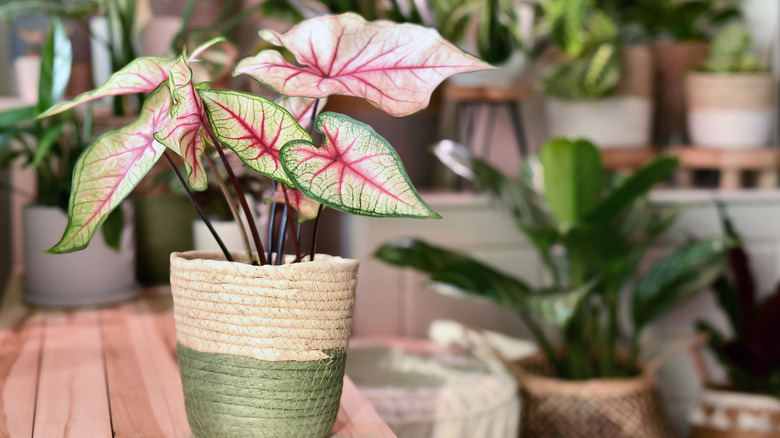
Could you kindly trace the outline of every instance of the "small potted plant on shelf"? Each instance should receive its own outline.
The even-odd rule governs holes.
[[[37,104],[7,111],[0,114],[0,169],[8,169],[19,164],[35,173],[37,189],[32,187],[31,204],[24,207],[23,216],[24,265],[26,270],[24,296],[25,300],[34,304],[48,306],[80,306],[112,303],[134,297],[140,292],[133,273],[135,258],[132,223],[125,224],[125,217],[132,218],[130,208],[118,208],[107,217],[102,236],[94,241],[84,252],[63,257],[48,255],[43,252],[58,235],[58,229],[67,224],[67,207],[74,164],[89,142],[91,135],[91,110],[82,117],[71,111],[46,120],[35,120],[36,116],[62,97],[70,77],[71,65],[71,43],[62,24],[55,20],[42,52]]]
[[[487,192],[502,211],[506,212],[537,249],[551,280],[547,286],[537,288],[512,275],[495,269],[468,256],[415,239],[405,238],[385,243],[374,254],[387,263],[415,269],[429,275],[428,287],[447,295],[485,299],[519,314],[545,355],[513,364],[523,396],[521,428],[523,436],[548,437],[667,437],[671,435],[653,393],[653,374],[663,355],[644,367],[638,357],[640,337],[649,324],[712,283],[723,272],[727,238],[714,237],[679,246],[640,275],[636,275],[645,253],[658,236],[674,222],[674,210],[653,208],[645,196],[652,186],[666,178],[678,165],[675,158],[661,156],[629,176],[606,177],[596,146],[584,140],[553,139],[542,148],[538,159],[527,160],[518,181],[513,181],[482,160],[471,157],[467,151],[445,140],[436,152],[449,167]],[[621,335],[620,323],[626,309],[631,325],[626,341]],[[554,326],[561,345],[556,345],[537,317]]]
[[[643,0],[636,2],[629,0],[625,2],[637,3],[632,8],[635,12],[626,18],[644,29],[653,41],[652,47],[655,70],[655,124],[656,140],[661,144],[678,144],[684,141],[686,135],[684,87],[686,74],[704,62],[708,55],[709,42],[714,32],[729,21],[739,17],[738,0]]]
[[[282,103],[305,111],[292,113],[277,103],[246,92],[212,89],[209,83],[195,83],[189,66],[213,41],[175,59],[141,57],[133,61],[95,90],[52,108],[43,115],[51,116],[78,104],[107,95],[149,92],[137,122],[103,135],[88,147],[76,164],[67,227],[61,239],[49,252],[62,253],[82,249],[111,212],[158,159],[178,155],[184,160],[187,173],[178,177],[188,192],[205,189],[212,160],[205,152],[213,148],[217,153],[244,212],[249,208],[226,155],[235,154],[245,165],[277,182],[276,202],[284,202],[289,214],[271,232],[293,241],[294,255],[265,249],[251,214],[245,214],[257,252],[231,253],[221,244],[222,252],[189,252],[171,254],[171,279],[177,331],[179,361],[189,422],[196,437],[300,436],[325,437],[331,429],[338,411],[353,306],[358,262],[316,253],[316,220],[326,206],[349,213],[372,216],[438,218],[413,188],[394,149],[367,125],[340,114],[319,111],[320,100],[334,93],[364,98],[395,117],[409,115],[427,106],[432,90],[449,75],[490,67],[442,39],[436,31],[416,25],[366,21],[353,13],[307,19],[284,33],[261,31],[262,38],[294,55],[294,63],[289,62],[276,50],[268,49],[237,63],[234,74],[248,74],[289,99]],[[314,219],[315,237],[307,252],[295,231],[293,208],[301,220]],[[314,128],[323,135],[323,144],[317,147],[311,135]]]
[[[687,119],[689,135],[694,146],[715,148],[745,148],[766,146],[770,137],[776,98],[774,93],[775,83],[765,64],[752,53],[752,40],[745,26],[736,21],[724,27],[714,38],[710,47],[709,57],[697,71],[687,74],[685,94],[688,114]]]
[[[546,99],[546,112],[550,137],[569,136],[589,138],[601,148],[630,147],[648,147],[651,143],[652,93],[653,82],[651,53],[648,46],[631,44],[637,37],[630,36],[615,18],[615,11],[588,0],[556,0],[541,3],[542,7],[537,28],[543,42],[551,45],[554,49],[548,51],[548,65],[542,75],[539,86]]]
[[[698,330],[708,335],[707,346],[726,372],[727,381],[725,385],[710,381],[707,372],[703,369],[703,377],[707,386],[703,389],[699,400],[691,410],[689,417],[693,429],[692,438],[722,437],[727,438],[768,438],[780,436],[780,353],[775,335],[780,331],[780,286],[770,295],[762,299],[758,298],[756,281],[753,275],[749,257],[740,236],[721,205],[721,218],[725,231],[737,244],[728,251],[729,271],[715,282],[712,289],[729,325],[730,336],[706,322],[701,321],[697,323]]]

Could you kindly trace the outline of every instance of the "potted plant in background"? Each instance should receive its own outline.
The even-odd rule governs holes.
[[[567,136],[586,137],[602,148],[629,147],[646,147],[651,145],[652,85],[652,58],[648,46],[628,44],[634,37],[623,29],[624,23],[617,22],[613,16],[615,12],[587,0],[555,0],[541,3],[543,12],[539,14],[538,33],[555,49],[548,52],[548,64],[538,85],[547,98],[545,104],[550,137]]]
[[[690,138],[695,146],[717,148],[745,148],[766,146],[770,138],[775,107],[774,81],[765,64],[751,53],[752,40],[743,24],[735,22],[724,27],[712,41],[708,58],[697,71],[689,73],[686,78],[685,94],[688,114],[687,121]]]
[[[60,257],[44,254],[52,239],[57,239],[57,229],[64,226],[74,164],[89,142],[91,135],[91,111],[87,110],[83,122],[75,112],[66,112],[55,118],[36,121],[35,117],[62,97],[70,77],[71,57],[71,43],[62,24],[55,20],[43,50],[37,104],[0,113],[0,168],[7,169],[19,162],[36,173],[37,191],[32,204],[26,206],[23,213],[26,279],[25,300],[34,304],[49,306],[80,306],[112,303],[134,297],[140,292],[132,268],[135,261],[132,223],[125,224],[125,217],[132,218],[130,208],[118,209],[106,219],[102,237],[95,240],[89,248],[81,253]]]
[[[585,140],[553,139],[542,148],[538,160],[528,160],[517,182],[509,179],[499,171],[450,142],[440,143],[438,154],[449,167],[487,192],[502,211],[506,212],[537,249],[551,280],[547,287],[534,288],[515,276],[497,270],[463,254],[408,238],[384,243],[374,255],[389,264],[416,269],[430,276],[428,287],[447,295],[485,299],[517,312],[530,330],[545,356],[515,364],[523,398],[522,433],[540,437],[668,437],[671,433],[658,407],[653,390],[653,371],[662,359],[653,360],[644,370],[638,358],[640,337],[648,324],[712,283],[722,272],[729,240],[718,236],[676,247],[671,253],[637,276],[644,254],[651,244],[674,221],[675,211],[653,209],[645,196],[652,186],[666,178],[678,165],[675,158],[661,156],[627,177],[606,178],[597,148]],[[627,309],[631,325],[626,341],[621,335],[622,309]],[[540,318],[556,328],[559,347],[535,318]]]
[[[775,335],[780,331],[780,289],[762,299],[758,299],[756,281],[751,269],[750,260],[740,236],[721,205],[721,218],[725,231],[737,244],[728,251],[729,271],[715,282],[712,289],[728,323],[729,335],[707,322],[699,321],[697,328],[708,336],[707,346],[726,372],[727,382],[721,385],[708,379],[709,373],[702,369],[705,387],[689,415],[693,438],[722,437],[726,438],[775,437],[780,435],[780,355]]]
[[[634,6],[635,11],[629,19],[637,23],[647,32],[654,42],[652,46],[655,70],[655,107],[654,126],[656,143],[664,145],[684,143],[686,135],[686,111],[684,93],[685,75],[705,61],[708,54],[709,42],[714,32],[727,22],[740,16],[737,0],[638,0]]]
[[[316,218],[325,206],[350,213],[374,216],[437,217],[413,189],[394,150],[368,126],[341,114],[318,113],[318,99],[337,93],[363,97],[394,116],[409,115],[425,107],[435,86],[451,74],[490,67],[442,39],[435,30],[383,21],[371,23],[353,14],[308,19],[284,33],[260,32],[265,40],[289,50],[297,64],[288,63],[277,50],[265,50],[236,64],[235,74],[249,74],[281,94],[307,99],[308,131],[287,110],[268,100],[250,93],[211,89],[208,83],[194,83],[189,64],[213,42],[174,59],[139,58],[113,75],[106,84],[69,102],[53,107],[43,115],[49,116],[88,100],[125,93],[150,92],[136,122],[100,137],[81,155],[74,172],[74,187],[69,206],[70,221],[60,242],[48,251],[57,253],[82,249],[110,213],[160,157],[169,160],[168,149],[185,159],[187,174],[179,179],[188,191],[205,189],[210,161],[204,152],[213,146],[224,165],[244,212],[248,207],[224,149],[228,148],[249,167],[277,181],[278,196],[303,219]],[[258,252],[230,253],[221,245],[222,253],[172,253],[171,269],[180,367],[189,422],[196,437],[280,436],[327,436],[338,410],[354,297],[358,261],[316,254],[315,241],[307,252],[297,238],[292,213],[272,231],[293,241],[296,253],[285,257],[281,251],[266,253],[249,213],[249,228]],[[324,135],[323,146],[315,146],[310,135],[313,128]]]

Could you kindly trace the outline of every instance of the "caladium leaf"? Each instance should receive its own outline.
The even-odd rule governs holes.
[[[288,205],[298,211],[298,221],[301,222],[316,218],[319,208],[321,204],[307,197],[298,189],[287,189],[287,202],[285,201],[285,197],[281,186],[280,184],[273,196],[265,199],[265,203],[274,202]]]
[[[311,122],[322,110],[327,102],[326,98],[319,99],[316,114],[313,114],[315,105],[317,99],[298,97],[282,96],[275,101],[275,102],[290,112],[291,114],[302,127],[307,128]]]
[[[311,142],[311,137],[295,120],[287,110],[265,98],[246,93],[224,90],[197,90],[204,104],[210,125],[216,138],[236,153],[239,158],[252,169],[269,177],[293,187],[293,183],[279,164],[279,150],[285,143],[295,140]]]
[[[212,46],[219,43],[227,41],[227,39],[223,37],[216,37],[202,44],[195,49],[192,54],[189,58],[190,61],[197,58],[204,52]]]
[[[233,74],[248,74],[283,95],[317,98],[338,94],[364,98],[391,115],[397,117],[413,114],[427,106],[432,92],[446,77],[459,73],[491,68],[491,66],[464,52],[444,39],[433,29],[411,24],[399,24],[388,21],[367,22],[357,14],[348,13],[340,15],[323,16],[304,21],[282,34],[266,30],[261,32],[261,37],[275,45],[284,47],[294,55],[299,65],[288,63],[277,50],[264,50],[254,57],[243,58],[236,66]]]
[[[208,177],[202,162],[202,156],[209,142],[205,133],[203,104],[192,82],[192,72],[186,62],[184,55],[179,58],[170,71],[170,82],[173,87],[171,91],[174,103],[170,111],[171,121],[165,128],[153,135],[156,140],[182,157],[187,171],[189,185],[196,190],[206,190],[208,183]]]
[[[315,129],[324,135],[324,143],[320,148],[305,140],[293,141],[284,145],[279,154],[282,166],[296,187],[307,196],[328,206],[349,213],[370,216],[435,218],[439,217],[421,198],[412,185],[399,157],[395,150],[369,126],[341,114],[324,112],[315,120]]]
[[[161,57],[148,56],[135,59],[123,68],[112,75],[105,84],[91,91],[83,93],[69,101],[63,102],[50,108],[38,117],[42,118],[57,114],[83,103],[104,97],[128,94],[142,93],[151,91],[167,79],[169,70],[174,61],[173,59]]]
[[[67,227],[62,238],[48,253],[67,253],[85,248],[96,231],[106,219],[111,211],[120,204],[163,154],[165,148],[154,141],[153,133],[170,123],[171,98],[167,87],[161,85],[146,100],[138,120],[123,128],[104,134],[89,146],[79,158],[75,167],[68,213],[69,219]]]

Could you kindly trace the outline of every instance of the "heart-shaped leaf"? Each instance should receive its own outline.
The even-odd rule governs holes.
[[[348,13],[340,15],[323,16],[304,21],[282,34],[271,31],[261,31],[261,37],[292,52],[300,66],[288,63],[277,50],[264,50],[254,57],[244,58],[236,66],[233,74],[248,74],[283,95],[316,98],[337,94],[364,98],[391,115],[397,117],[413,114],[427,106],[432,92],[446,77],[459,73],[491,68],[491,66],[464,52],[444,39],[433,29],[411,24],[399,24],[388,21],[367,22],[357,14]]]
[[[298,97],[282,96],[275,101],[275,102],[290,112],[291,114],[301,126],[305,128],[309,126],[314,117],[320,113],[324,107],[327,101],[327,98],[320,98],[317,107],[316,114],[313,114],[315,105],[317,99]]]
[[[315,121],[315,129],[324,135],[324,143],[320,148],[305,140],[293,141],[286,144],[279,153],[282,165],[295,186],[307,196],[328,206],[349,213],[370,216],[435,218],[439,217],[421,198],[412,185],[395,150],[369,126],[341,114],[324,112]]]
[[[168,78],[168,72],[175,60],[169,58],[148,56],[135,59],[123,68],[112,75],[105,84],[91,91],[83,93],[69,101],[63,102],[50,108],[38,117],[42,118],[57,114],[83,103],[108,96],[112,96],[148,92],[153,90]]]
[[[265,199],[265,203],[274,202],[288,205],[298,211],[298,221],[301,222],[316,218],[319,208],[321,204],[307,197],[298,189],[287,189],[287,203],[281,186],[280,184],[273,196]]]
[[[196,190],[206,190],[208,183],[208,177],[202,162],[202,156],[209,142],[205,134],[203,104],[192,82],[192,72],[182,55],[170,70],[170,82],[174,87],[171,91],[174,103],[170,111],[171,123],[153,136],[156,140],[182,157],[187,171],[189,185]]]
[[[287,110],[265,98],[246,93],[224,90],[205,90],[197,90],[204,104],[210,125],[216,138],[236,153],[243,162],[256,171],[292,187],[293,183],[279,164],[279,150],[285,143],[295,140],[311,142],[310,136]]]
[[[116,208],[146,174],[166,149],[154,141],[153,133],[170,123],[171,98],[167,87],[161,85],[146,100],[138,120],[123,128],[104,134],[91,144],[79,158],[74,169],[73,183],[68,212],[69,219],[67,227],[62,238],[48,253],[67,253],[85,248],[96,231],[105,220],[111,211]]]

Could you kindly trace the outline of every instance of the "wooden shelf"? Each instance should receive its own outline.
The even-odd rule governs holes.
[[[763,189],[775,189],[778,184],[778,170],[780,166],[780,148],[772,147],[762,147],[739,149],[719,149],[690,146],[674,146],[663,152],[679,157],[680,165],[676,177],[676,186],[681,187],[691,187],[693,183],[693,172],[697,170],[715,170],[720,172],[719,188],[723,190],[735,190],[743,187],[742,179],[744,172],[753,172],[757,173],[756,187]]]

